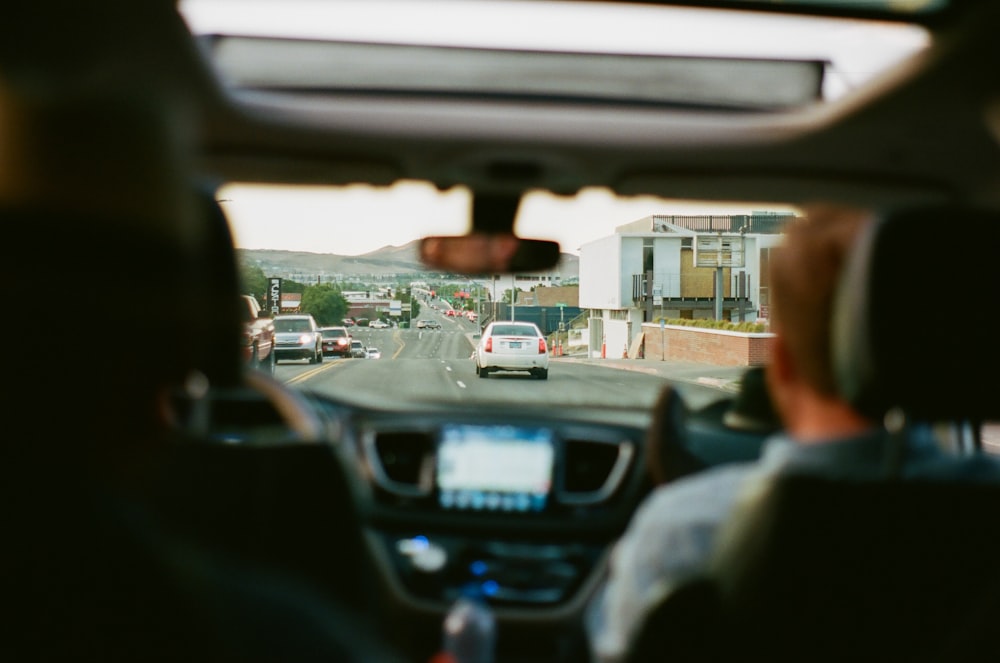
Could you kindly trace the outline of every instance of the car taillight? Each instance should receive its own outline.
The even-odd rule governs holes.
[[[484,348],[485,352],[492,352],[492,337],[488,337],[485,342],[485,344]]]
[[[544,338],[540,337],[538,345],[538,354],[545,354],[547,351],[546,342]]]

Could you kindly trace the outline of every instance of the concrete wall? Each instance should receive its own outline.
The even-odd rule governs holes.
[[[774,334],[767,333],[748,333],[667,325],[662,329],[657,323],[644,323],[641,330],[644,334],[643,355],[645,359],[661,359],[713,364],[721,366],[750,366],[766,364],[770,358],[770,341]]]
[[[581,308],[598,309],[619,309],[623,307],[621,299],[622,284],[620,280],[621,264],[621,246],[619,236],[613,235],[582,245],[580,251],[580,279],[579,304]]]

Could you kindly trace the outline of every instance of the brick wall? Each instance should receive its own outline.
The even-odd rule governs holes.
[[[659,324],[645,323],[641,326],[645,336],[644,345],[644,357],[648,359],[661,359],[714,364],[721,366],[744,366],[761,365],[767,363],[770,357],[770,340],[774,334],[766,333],[748,333],[668,325],[661,331]]]

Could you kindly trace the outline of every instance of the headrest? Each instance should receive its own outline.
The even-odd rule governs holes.
[[[835,303],[831,353],[840,393],[860,411],[877,419],[893,408],[899,408],[911,419],[921,421],[1000,420],[1000,400],[993,389],[982,387],[983,379],[992,380],[1000,370],[1000,354],[996,350],[997,308],[997,250],[1000,245],[1000,212],[957,205],[902,209],[883,215],[863,231],[845,265]]]
[[[214,386],[231,387],[242,383],[244,365],[241,359],[240,341],[242,328],[240,300],[240,285],[236,253],[229,222],[216,198],[216,188],[202,185],[198,190],[206,236],[197,254],[200,263],[196,271],[204,277],[201,294],[203,308],[200,312],[197,326],[202,333],[196,351],[199,355],[196,360],[198,367]]]
[[[182,105],[149,89],[108,90],[94,88],[62,93],[12,86],[0,78],[0,205],[9,209],[25,209],[67,219],[80,218],[91,224],[86,230],[147,237],[149,241],[187,250],[203,241],[203,224],[197,221],[196,204],[190,187],[192,132]]]
[[[33,306],[44,338],[35,339],[41,346],[63,347],[68,321],[91,353],[102,342],[93,333],[95,324],[112,334],[123,358],[143,356],[144,372],[134,371],[135,379],[178,379],[197,367],[214,382],[233,383],[240,372],[238,293],[235,255],[226,221],[207,186],[201,191],[192,183],[193,132],[182,104],[146,88],[106,89],[97,85],[58,91],[43,85],[28,85],[0,77],[0,222],[5,232],[1,270],[12,292],[37,299],[61,292],[62,304]]]

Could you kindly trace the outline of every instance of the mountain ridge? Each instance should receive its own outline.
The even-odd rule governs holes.
[[[419,239],[400,246],[388,245],[367,253],[351,256],[329,253],[264,249],[236,249],[238,261],[258,265],[267,276],[282,276],[299,280],[314,280],[318,277],[359,277],[363,276],[384,277],[395,275],[434,275],[442,272],[426,268],[419,259]],[[563,253],[559,264],[554,269],[562,279],[575,278],[579,276],[579,257],[571,254]]]

